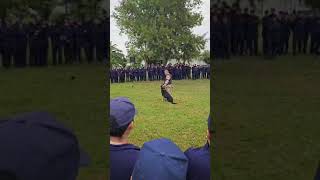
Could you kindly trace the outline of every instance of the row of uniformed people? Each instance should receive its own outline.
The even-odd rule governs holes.
[[[168,139],[162,138],[149,141],[143,144],[142,149],[130,143],[128,138],[134,127],[134,119],[137,112],[133,103],[129,99],[122,97],[118,97],[110,100],[110,149],[109,153],[110,161],[110,180],[130,180],[128,179],[137,180],[145,179],[152,180],[164,179],[167,180],[210,180],[210,142],[213,131],[211,127],[212,119],[209,115],[208,122],[208,128],[207,141],[203,147],[197,148],[190,148],[183,153],[175,143]]]
[[[49,38],[51,40],[52,56],[52,65],[62,64],[81,63],[82,48],[85,52],[87,61],[90,63],[94,60],[94,53],[95,51],[97,61],[103,61],[103,59],[107,59],[107,44],[108,42],[107,37],[109,30],[107,26],[108,22],[107,18],[100,21],[90,21],[83,22],[66,20],[62,23],[58,24],[54,23],[49,23],[45,21],[32,22],[28,24],[22,23],[18,21],[12,24],[5,21],[0,21],[0,51],[2,62],[2,66],[8,68],[13,64],[16,67],[24,67],[28,65],[33,66],[44,66],[48,65]]]
[[[303,13],[294,11],[291,13],[281,11],[277,12],[274,8],[270,11],[266,10],[262,20],[256,15],[254,10],[249,11],[247,8],[243,10],[236,5],[232,7],[227,6],[219,8],[213,5],[212,14],[213,23],[211,25],[213,47],[213,51],[215,58],[227,59],[233,55],[259,55],[259,28],[261,24],[262,53],[267,56],[285,55],[288,54],[290,36],[292,39],[292,52],[294,55],[298,53],[307,53],[307,49],[311,53],[318,53],[320,44],[320,21],[319,16],[315,13],[306,15]]]
[[[177,64],[173,65],[173,66],[169,64],[168,66],[160,65],[151,65],[147,67],[133,68],[134,67],[124,68],[112,68],[110,71],[110,79],[111,83],[131,82],[134,81],[144,81],[151,80],[149,81],[159,80],[163,80],[164,76],[164,69],[168,69],[172,75],[173,80],[194,79],[209,79],[210,77],[210,66],[206,65],[205,66],[193,65],[193,66],[182,64]]]

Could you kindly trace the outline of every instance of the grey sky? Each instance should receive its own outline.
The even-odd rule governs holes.
[[[202,0],[203,2],[199,10],[202,14],[204,18],[202,25],[197,27],[193,29],[194,33],[200,35],[206,34],[205,38],[207,39],[206,48],[206,49],[210,50],[210,0]],[[116,23],[114,18],[111,17],[110,24],[110,38],[112,42],[112,43],[116,44],[119,49],[121,49],[126,55],[126,49],[125,44],[128,40],[127,36],[125,34],[119,35],[120,31]],[[121,0],[110,0],[110,5],[111,15],[114,11],[114,8],[119,5],[119,4]]]

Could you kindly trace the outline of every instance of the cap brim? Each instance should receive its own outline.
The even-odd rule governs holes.
[[[80,150],[80,154],[79,167],[85,167],[89,166],[90,162],[91,161],[89,156],[88,153],[86,153],[81,147]]]

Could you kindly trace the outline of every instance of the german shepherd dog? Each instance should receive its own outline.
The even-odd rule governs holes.
[[[161,93],[164,99],[165,100],[173,104],[177,104],[173,102],[173,97],[169,94],[165,88],[165,86],[164,88],[161,84],[160,89],[161,87]]]

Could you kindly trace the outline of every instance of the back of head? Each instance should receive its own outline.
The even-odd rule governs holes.
[[[125,132],[130,124],[134,119],[134,117],[137,113],[134,105],[128,98],[122,97],[118,97],[113,99],[110,101],[110,114],[109,118],[110,124],[110,136],[117,137],[122,137]]]
[[[40,179],[53,180],[57,179],[62,180],[75,180],[77,176],[79,167],[81,163],[87,163],[81,160],[89,159],[80,151],[78,141],[73,133],[55,120],[55,117],[48,113],[44,112],[34,112],[23,114],[9,118],[1,123],[0,124],[0,144],[6,144],[0,147],[0,179],[3,180],[2,176],[10,179],[33,180]]]
[[[141,149],[138,161],[136,163],[132,176],[132,180],[185,180],[187,171],[188,163],[188,159],[180,149],[174,143],[167,139],[163,138],[162,139],[158,139],[151,141],[145,143]]]

